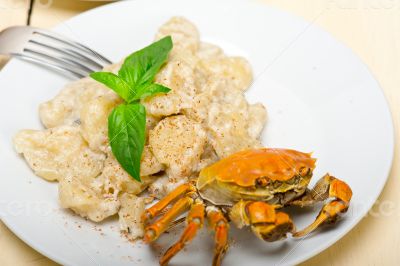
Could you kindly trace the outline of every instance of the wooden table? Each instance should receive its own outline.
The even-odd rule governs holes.
[[[394,163],[390,177],[382,194],[373,209],[375,214],[382,213],[381,215],[367,216],[347,235],[331,247],[303,264],[304,265],[399,265],[400,259],[400,167],[399,156],[400,146],[398,141],[400,116],[400,0],[261,0],[266,3],[302,17],[311,22],[321,26],[353,50],[368,65],[372,72],[380,83],[389,103],[393,116],[397,136]],[[35,251],[21,241],[0,222],[0,265],[57,265]],[[32,25],[43,27],[51,27],[76,14],[102,4],[75,0],[53,0],[49,7],[42,3],[51,2],[42,0],[40,4],[36,4],[33,9]],[[0,29],[12,25],[25,23],[26,19],[28,0],[0,0]],[[0,66],[6,60],[0,57]]]

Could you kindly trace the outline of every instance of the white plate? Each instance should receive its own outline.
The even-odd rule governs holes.
[[[330,229],[321,230],[303,240],[288,239],[281,242],[265,243],[257,239],[248,231],[232,229],[231,236],[235,241],[224,261],[225,265],[289,265],[301,262],[327,248],[353,228],[372,206],[383,188],[391,165],[393,150],[393,127],[386,102],[378,84],[366,67],[352,52],[319,28],[285,13],[252,1],[215,1],[209,0],[195,1],[182,0],[138,1],[124,1],[98,8],[78,16],[57,27],[59,31],[86,44],[116,61],[151,42],[158,27],[173,15],[182,15],[193,21],[201,31],[202,39],[222,45],[229,53],[242,55],[250,59],[257,80],[246,96],[252,101],[261,101],[268,107],[269,119],[263,138],[265,146],[287,147],[313,152],[319,158],[314,181],[327,171],[349,183],[355,193],[351,206],[343,221]],[[53,97],[68,80],[44,69],[14,59],[0,72],[0,86],[2,94],[0,101],[0,115],[2,127],[0,138],[1,178],[0,208],[2,219],[10,229],[31,246],[59,263],[71,265],[156,265],[160,249],[152,248],[140,243],[132,244],[120,237],[115,219],[97,226],[60,209],[57,202],[57,185],[35,177],[22,159],[14,152],[11,142],[12,136],[21,128],[41,128],[37,112],[38,104]],[[204,229],[199,237],[181,254],[173,259],[173,265],[210,265],[213,245],[211,238]],[[298,227],[302,228],[313,220],[319,209],[294,212],[293,216]],[[164,236],[159,242],[164,250],[177,236],[177,232]]]

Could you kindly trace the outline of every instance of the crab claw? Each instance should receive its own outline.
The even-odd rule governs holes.
[[[230,214],[230,217],[235,224],[240,228],[244,226],[251,226],[252,231],[254,232],[256,236],[265,241],[271,242],[286,238],[288,232],[294,232],[295,226],[287,213],[280,212],[276,212],[276,206],[263,202],[251,202],[240,201],[234,205]]]
[[[276,219],[274,223],[269,225],[253,225],[252,227],[252,231],[260,238],[264,240],[264,241],[271,242],[286,238],[288,232],[293,232],[295,227],[293,223],[287,214],[282,212],[278,212],[277,214],[276,212]]]
[[[342,202],[338,201],[334,201],[325,205],[313,223],[308,226],[302,230],[294,233],[293,236],[296,237],[302,237],[310,233],[320,226],[320,225],[330,223],[335,223],[338,218],[338,213],[343,213],[347,211],[348,206]]]
[[[323,224],[332,223],[336,222],[340,216],[341,213],[345,213],[348,209],[350,201],[352,196],[352,192],[349,186],[344,182],[328,174],[327,174],[317,183],[312,192],[305,196],[305,202],[311,202],[316,201],[323,200],[327,198],[332,198],[334,199],[325,204],[320,212],[314,222],[302,230],[297,232],[292,235],[295,237],[301,237],[306,235],[310,233]]]

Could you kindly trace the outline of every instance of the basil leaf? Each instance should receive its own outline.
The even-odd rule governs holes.
[[[130,86],[134,88],[138,86],[142,85],[146,83],[152,82],[155,76],[161,67],[166,61],[169,53],[173,46],[171,37],[167,36],[160,40],[132,54],[126,58],[118,73],[119,76],[127,82]]]
[[[160,84],[152,83],[148,84],[147,84],[140,86],[136,91],[136,95],[129,101],[133,101],[143,99],[152,96],[156,94],[163,93],[167,93],[172,90]]]
[[[108,87],[113,90],[122,98],[126,101],[133,97],[135,93],[132,89],[123,79],[116,75],[110,72],[95,72],[90,74],[90,77],[101,83],[102,83]]]
[[[146,112],[145,107],[140,104],[121,104],[114,109],[109,116],[108,123],[108,133],[111,147],[114,155],[124,170],[132,176],[136,180],[140,181],[140,164],[145,142]]]
[[[90,75],[93,79],[104,84],[116,92],[128,104],[123,104],[113,109],[108,120],[108,132],[110,144],[113,153],[116,158],[125,171],[140,182],[140,164],[146,138],[145,134],[146,120],[146,111],[144,106],[138,103],[131,103],[159,93],[168,93],[170,89],[162,85],[152,83],[155,76],[161,67],[166,61],[173,45],[171,37],[168,36],[134,53],[127,57],[117,75],[109,72],[97,72]]]

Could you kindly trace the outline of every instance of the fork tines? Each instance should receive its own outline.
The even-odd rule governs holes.
[[[0,53],[7,54],[18,57],[22,59],[50,67],[60,72],[67,73],[80,78],[88,75],[89,73],[101,70],[106,65],[112,63],[108,59],[84,45],[47,30],[32,27],[22,26],[8,28],[0,33]],[[19,38],[17,47],[7,47],[7,41],[13,38]]]

